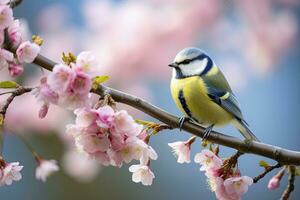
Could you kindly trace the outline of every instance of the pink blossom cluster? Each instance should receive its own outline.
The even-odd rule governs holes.
[[[132,178],[133,182],[140,182],[145,185],[151,185],[154,177],[153,172],[149,169],[150,160],[157,160],[157,155],[154,149],[147,144],[147,135],[143,130],[143,126],[137,124],[131,116],[124,110],[116,111],[110,106],[106,105],[97,109],[87,108],[81,108],[74,111],[76,115],[76,120],[75,124],[67,125],[67,133],[72,135],[75,139],[75,143],[79,151],[85,154],[90,158],[97,160],[101,164],[105,166],[112,165],[112,166],[121,167],[125,163],[129,163],[134,160],[140,160],[140,165],[132,165],[128,170],[133,173]]]
[[[40,46],[35,43],[27,41],[23,41],[19,20],[14,20],[12,8],[10,8],[9,4],[9,0],[0,0],[0,69],[4,68],[8,68],[9,72],[12,77],[15,77],[19,75],[23,72],[23,68],[22,63],[31,63],[36,57],[40,51]],[[17,48],[16,53],[16,57],[12,52],[5,49],[9,43],[12,47]]]
[[[6,163],[2,158],[0,155],[0,187],[6,185],[11,185],[13,181],[17,181],[21,180],[22,176],[20,172],[22,170],[23,166],[21,166],[20,167],[19,162]]]
[[[194,162],[201,164],[200,171],[205,171],[205,175],[207,176],[209,185],[210,185],[212,191],[215,192],[217,199],[222,200],[240,200],[242,195],[244,195],[247,191],[249,186],[253,184],[253,179],[247,176],[241,176],[239,170],[235,169],[230,169],[230,172],[225,174],[223,167],[223,160],[221,159],[210,150],[202,150],[201,152],[195,155]]]
[[[39,115],[40,118],[44,118],[47,114],[50,103],[58,105],[64,108],[72,110],[83,107],[88,106],[90,98],[89,99],[89,94],[92,84],[92,75],[96,75],[98,71],[98,65],[95,59],[95,56],[90,52],[81,52],[78,56],[75,63],[71,63],[70,65],[64,64],[59,64],[55,65],[52,72],[46,77],[41,79],[41,83],[39,87],[34,90],[33,89],[33,93],[39,101],[44,102],[40,110]]]

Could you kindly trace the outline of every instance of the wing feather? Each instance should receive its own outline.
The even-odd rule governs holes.
[[[219,105],[224,109],[230,113],[236,118],[245,122],[246,123],[243,117],[239,104],[228,83],[221,71],[219,71],[216,75],[210,76],[203,76],[204,81],[206,85],[208,91],[208,95],[211,99],[213,101]]]

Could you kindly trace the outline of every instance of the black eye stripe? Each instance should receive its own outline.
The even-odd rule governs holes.
[[[183,64],[188,64],[193,61],[196,60],[202,60],[206,58],[208,58],[208,56],[204,54],[202,54],[198,56],[191,59],[186,59],[182,61],[177,63],[178,65]]]
[[[179,64],[188,64],[193,60],[187,59],[185,60],[184,60]]]

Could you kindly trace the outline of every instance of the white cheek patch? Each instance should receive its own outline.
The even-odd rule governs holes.
[[[172,74],[172,78],[175,78],[176,76],[176,71],[173,67]]]
[[[202,73],[205,69],[207,65],[208,61],[208,59],[206,58],[202,60],[195,60],[190,63],[186,65],[182,65],[182,64],[179,66],[183,75],[185,76],[189,76],[198,75]]]

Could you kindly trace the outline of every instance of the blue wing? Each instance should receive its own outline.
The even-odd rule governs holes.
[[[206,84],[207,86],[208,91],[208,95],[211,99],[213,101],[223,108],[225,110],[232,114],[235,118],[244,122],[247,124],[243,118],[243,116],[238,102],[235,96],[232,92],[220,90],[216,88],[212,85]]]

